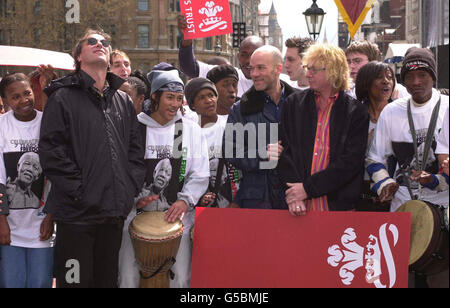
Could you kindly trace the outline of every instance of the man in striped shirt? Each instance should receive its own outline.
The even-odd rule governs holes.
[[[324,45],[313,45],[304,56],[306,74],[311,89],[289,96],[285,104],[281,119],[281,141],[284,147],[278,167],[281,181],[285,184],[286,193],[285,198],[292,215],[303,215],[308,211],[341,211],[354,209],[357,202],[362,185],[365,153],[368,134],[368,114],[366,108],[359,103],[345,92],[349,86],[349,70],[344,51],[336,47]]]

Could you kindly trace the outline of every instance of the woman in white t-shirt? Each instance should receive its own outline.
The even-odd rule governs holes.
[[[356,80],[356,91],[357,99],[367,106],[370,117],[369,127],[368,150],[373,142],[374,134],[378,119],[383,109],[392,101],[391,97],[395,88],[395,76],[393,71],[387,64],[376,61],[372,61],[362,67],[358,72]],[[361,201],[358,207],[359,210],[382,211],[389,211],[389,203],[381,204],[378,200],[377,195],[370,190],[370,179],[368,173],[365,171],[364,188]],[[395,168],[394,162],[388,167]]]
[[[54,227],[51,215],[43,213],[45,182],[38,154],[38,146],[42,113],[34,109],[34,95],[27,77],[23,74],[14,74],[4,77],[0,84],[0,95],[11,110],[0,118],[0,186],[4,195],[0,207],[0,287],[13,288],[48,288],[52,287],[53,262],[53,249],[50,242]]]

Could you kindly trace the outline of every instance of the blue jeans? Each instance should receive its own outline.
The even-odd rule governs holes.
[[[10,246],[0,246],[0,288],[52,288],[53,272],[53,248],[26,248]]]

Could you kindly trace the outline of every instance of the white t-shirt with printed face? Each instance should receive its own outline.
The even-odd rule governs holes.
[[[391,155],[395,155],[399,163],[405,167],[408,173],[415,162],[414,149],[408,121],[407,110],[408,99],[403,98],[395,101],[384,108],[378,120],[373,139],[368,155],[369,160],[382,163],[386,166],[386,160]],[[438,135],[443,125],[444,116],[449,106],[449,100],[448,96],[440,96],[439,92],[433,89],[433,94],[431,100],[422,106],[416,106],[411,102],[411,111],[413,116],[414,124],[418,141],[418,152],[423,154],[423,149],[432,113],[440,97],[441,97],[441,105],[434,135],[435,141],[438,140]],[[436,192],[422,187],[421,192],[421,199],[436,204],[444,206],[448,206],[449,198],[448,191],[440,192]],[[401,185],[391,204],[391,210],[394,211],[411,198],[406,186]],[[430,151],[425,170],[437,164],[436,151],[436,142]],[[402,176],[398,169],[396,175],[396,179]],[[419,194],[418,189],[413,189],[414,194]]]
[[[12,111],[10,111],[0,118],[0,183],[6,185],[6,196],[9,202],[9,214],[7,218],[11,233],[11,246],[31,248],[46,248],[51,246],[50,240],[44,242],[40,241],[40,228],[45,215],[42,211],[43,209],[43,202],[41,202],[44,186],[42,171],[39,160],[38,149],[42,113],[38,111],[35,119],[29,122],[23,122],[16,119]]]
[[[221,156],[222,149],[222,141],[228,117],[227,115],[223,116],[224,115],[218,115],[218,119],[215,123],[207,125],[202,128],[202,132],[206,139],[208,146],[208,151],[210,159],[223,157]]]
[[[195,205],[206,191],[209,178],[209,166],[208,149],[206,139],[203,135],[200,126],[189,120],[182,119],[183,135],[182,139],[183,153],[178,153],[173,151],[174,147],[177,148],[180,140],[174,140],[176,124],[175,122],[181,118],[178,114],[174,120],[163,126],[159,124],[146,114],[142,113],[137,116],[139,121],[147,126],[146,140],[145,159],[160,159],[170,157],[178,158],[184,154],[186,162],[184,177],[184,184],[181,192],[177,195],[189,200],[189,203]]]

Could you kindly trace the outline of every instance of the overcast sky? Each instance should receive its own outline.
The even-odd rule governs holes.
[[[273,2],[278,15],[278,21],[282,29],[284,40],[288,39],[289,37],[298,36],[304,37],[309,35],[306,24],[305,17],[302,13],[308,9],[313,3],[311,0],[273,0]],[[334,1],[332,0],[318,0],[316,4],[326,12],[321,32],[318,41],[322,43],[325,32],[329,44],[338,45],[338,39],[337,33],[338,29],[338,10]],[[272,3],[272,0],[262,0],[259,9],[265,12],[269,11]]]

